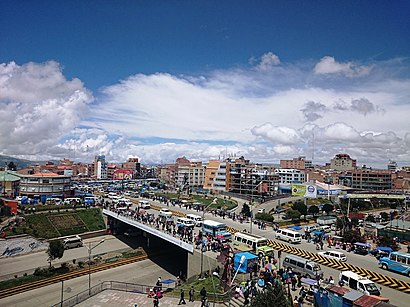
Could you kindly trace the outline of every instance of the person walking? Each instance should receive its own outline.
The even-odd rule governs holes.
[[[178,305],[185,304],[186,304],[184,297],[184,291],[182,288],[180,291],[180,300],[178,304]]]
[[[191,289],[189,291],[189,302],[194,302],[194,295],[195,291],[193,286],[191,286]]]
[[[206,298],[207,294],[205,287],[201,287],[203,288],[200,290],[200,294],[202,298],[201,300],[202,302],[201,307],[205,307],[206,306],[207,296]]]

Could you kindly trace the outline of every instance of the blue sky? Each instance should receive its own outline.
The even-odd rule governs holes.
[[[15,119],[5,118],[3,123],[14,130],[0,133],[1,153],[32,158],[60,158],[65,156],[88,161],[94,153],[104,153],[113,161],[120,161],[130,156],[138,156],[146,163],[171,162],[181,154],[193,160],[215,158],[227,153],[244,155],[254,161],[274,162],[304,154],[319,163],[327,162],[339,151],[350,153],[359,163],[384,166],[389,158],[410,165],[410,144],[409,127],[403,115],[410,110],[409,101],[410,1],[185,1],[1,1],[0,20],[0,98],[2,109],[17,115]]]

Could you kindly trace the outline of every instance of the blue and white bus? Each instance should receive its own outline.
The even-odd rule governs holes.
[[[410,277],[410,253],[398,252],[392,252],[389,256],[380,258],[379,261],[379,265],[384,269],[393,271],[401,273],[406,275]]]
[[[229,233],[226,229],[226,224],[218,222],[211,220],[204,220],[203,223],[202,228],[203,232],[205,235],[209,235],[215,239],[219,239],[222,238],[226,240],[232,239],[231,238],[231,233]]]

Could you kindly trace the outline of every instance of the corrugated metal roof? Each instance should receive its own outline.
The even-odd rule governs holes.
[[[343,299],[349,300],[349,301],[353,302],[355,301],[364,295],[364,294],[360,292],[355,290],[351,290],[350,292],[346,293],[343,297]]]
[[[6,171],[0,171],[0,181],[12,182],[13,181],[19,181],[20,179],[20,177],[11,173],[10,171],[4,172]]]
[[[337,286],[333,286],[328,289],[328,291],[330,291],[336,293],[342,296],[351,291],[352,290],[343,287]]]
[[[380,303],[380,300],[374,297],[368,295],[364,295],[355,301],[354,302],[354,306],[363,307],[373,307]]]

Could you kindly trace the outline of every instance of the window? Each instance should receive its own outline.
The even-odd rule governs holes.
[[[298,262],[297,265],[298,267],[303,268],[304,268],[304,264],[300,262]]]
[[[350,278],[349,282],[349,286],[353,289],[357,289],[357,281],[355,279],[351,278]]]
[[[310,271],[312,271],[312,267],[310,265],[306,265],[306,269]]]
[[[296,261],[292,259],[290,259],[290,263],[294,265],[296,265]]]

